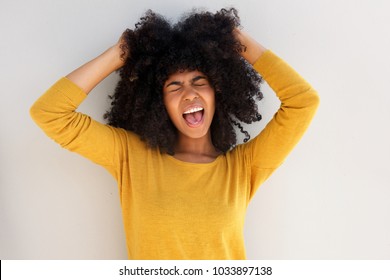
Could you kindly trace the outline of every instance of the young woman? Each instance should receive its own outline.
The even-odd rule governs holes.
[[[115,177],[118,182],[129,259],[245,259],[243,231],[245,215],[248,204],[258,188],[284,160],[306,130],[317,108],[319,100],[315,90],[285,62],[238,28],[239,20],[235,9],[223,10],[214,14],[206,12],[191,14],[173,26],[162,17],[149,11],[136,26],[135,30],[127,30],[115,45],[96,58],[77,69],[54,84],[31,108],[32,117],[45,133],[65,148],[78,153],[104,167]],[[101,124],[75,110],[97,84],[114,71],[119,69],[121,78],[112,97],[112,107],[106,114],[109,124]],[[262,119],[255,101],[263,97],[258,86],[263,78],[281,99],[281,107],[261,133],[250,141],[240,122],[250,123]],[[235,125],[245,134],[244,144],[236,145]]]

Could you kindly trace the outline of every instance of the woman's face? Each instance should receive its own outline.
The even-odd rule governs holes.
[[[180,72],[177,72],[168,77],[163,87],[163,100],[169,116],[175,126],[181,134],[191,138],[200,138],[209,133],[209,129],[215,112],[215,93],[206,76],[201,71],[184,71]]]

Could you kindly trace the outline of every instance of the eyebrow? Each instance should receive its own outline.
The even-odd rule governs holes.
[[[193,83],[194,83],[202,79],[206,79],[206,80],[208,79],[204,76],[199,75],[199,76],[194,77],[191,81]],[[182,82],[177,81],[173,81],[171,82],[167,85],[165,86],[166,88],[172,85],[177,85],[179,86],[183,84]]]
[[[208,79],[204,76],[199,76],[201,75],[197,76],[196,77],[192,79],[192,83],[197,82],[198,80],[205,79],[207,80]]]

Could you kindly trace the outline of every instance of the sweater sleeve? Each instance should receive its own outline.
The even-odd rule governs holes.
[[[119,160],[124,150],[120,148],[125,146],[126,138],[126,134],[123,130],[99,123],[88,116],[75,111],[87,95],[75,84],[66,78],[61,78],[34,103],[30,110],[31,117],[44,132],[51,138],[63,147],[69,150],[77,153],[108,169],[112,172],[116,160]]]
[[[308,127],[314,115],[319,104],[319,98],[315,90],[292,68],[284,61],[273,53],[272,51],[268,50],[255,62],[254,67],[273,90],[281,101],[281,105],[272,119],[261,132],[258,136],[245,145],[245,153],[248,155],[251,172],[251,184],[250,197],[251,199],[258,188],[272,173],[277,168],[281,165],[287,156],[299,141]]]

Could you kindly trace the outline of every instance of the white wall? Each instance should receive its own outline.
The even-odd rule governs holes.
[[[298,0],[293,1],[197,0],[196,6],[213,10],[232,5],[239,9],[243,25],[254,37],[285,59],[320,92],[321,106],[309,130],[285,163],[260,189],[249,207],[245,231],[248,259],[390,259],[390,170],[389,166],[390,144],[390,93],[387,85],[390,72],[390,36],[388,28],[390,22],[388,1],[374,0],[353,1],[341,0],[326,1]],[[114,179],[102,168],[61,148],[42,133],[29,117],[29,106],[56,80],[103,51],[114,42],[125,28],[132,27],[146,9],[150,8],[173,19],[193,7],[192,1],[117,0],[113,1],[53,1],[45,0],[29,1],[3,0],[0,5],[0,75],[1,91],[0,120],[1,124],[0,153],[0,259],[123,259],[127,258],[117,189]],[[113,91],[118,76],[110,75],[89,97],[79,109],[99,120],[108,106],[107,95]],[[277,103],[265,84],[264,117],[270,119]],[[263,127],[264,123],[250,130],[257,132]]]

